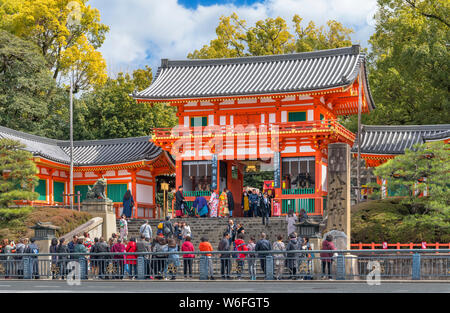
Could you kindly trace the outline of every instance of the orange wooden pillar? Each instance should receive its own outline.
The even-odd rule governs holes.
[[[322,154],[320,148],[316,150],[315,155],[315,191],[315,195],[317,200],[319,196],[321,198],[315,203],[320,205],[319,206],[319,207],[314,209],[317,211],[317,209],[322,216],[323,212],[323,207],[322,190],[323,192],[322,185]]]

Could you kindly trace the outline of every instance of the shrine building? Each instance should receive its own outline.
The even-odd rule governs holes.
[[[446,143],[450,143],[450,124],[437,124],[435,125],[376,125],[362,125],[361,140],[361,148],[360,146],[361,159],[364,160],[366,168],[371,168],[376,167],[400,155],[404,154],[406,149],[412,149],[415,145],[433,141],[442,141]],[[387,186],[387,182],[377,177],[377,182],[382,188],[382,197],[405,196],[410,192],[406,188],[400,188],[392,189]],[[358,144],[357,139],[352,149],[352,156],[356,159],[358,150]]]
[[[113,201],[117,217],[121,212],[123,197],[128,188],[131,191],[136,204],[137,210],[133,210],[133,218],[156,218],[157,213],[155,208],[156,176],[174,173],[175,163],[169,154],[153,144],[148,136],[143,137],[104,140],[74,141],[73,157],[74,161],[74,194],[80,194],[81,203],[85,198],[88,190],[88,186],[92,186],[100,178],[107,178],[106,196]],[[70,163],[70,142],[51,139],[25,133],[0,126],[0,138],[6,138],[16,140],[25,145],[25,149],[33,154],[33,160],[38,169],[39,185],[34,189],[39,195],[38,199],[30,203],[18,203],[39,206],[46,206],[69,205]],[[74,196],[74,204],[78,206],[78,197]]]
[[[290,210],[306,209],[309,215],[322,215],[326,204],[327,184],[328,143],[344,142],[352,146],[356,136],[337,121],[338,117],[357,114],[360,101],[363,114],[375,109],[367,79],[366,58],[359,45],[349,47],[320,51],[279,55],[234,58],[230,59],[174,60],[163,59],[152,84],[146,89],[132,95],[138,102],[167,103],[177,108],[178,126],[173,129],[154,129],[152,137],[154,144],[171,153],[176,158],[176,186],[183,186],[186,199],[191,203],[197,195],[209,198],[212,190],[221,191],[226,187],[234,194],[235,210],[232,216],[242,216],[241,197],[244,188],[243,179],[249,169],[264,168],[273,171],[275,196],[273,200],[275,205],[281,205],[281,211],[284,215]]]

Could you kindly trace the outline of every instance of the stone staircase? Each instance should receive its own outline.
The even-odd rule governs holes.
[[[227,227],[228,223],[228,218],[174,218],[171,223],[186,221],[188,226],[190,226],[192,234],[192,242],[197,251],[200,242],[200,238],[204,236],[210,241],[214,249],[217,249],[219,242],[222,236]],[[253,236],[257,241],[260,237],[261,232],[265,232],[267,234],[267,238],[273,243],[276,239],[278,234],[283,235],[283,241],[287,242],[287,223],[284,217],[270,217],[269,226],[262,225],[262,218],[253,217],[253,218],[238,217],[236,218],[232,218],[236,224],[240,223],[244,226],[245,232],[245,243]],[[129,233],[128,238],[134,237],[138,238],[140,237],[139,230],[140,226],[145,222],[141,219],[130,219],[128,222]],[[159,222],[159,220],[149,220],[154,236],[155,236]],[[322,217],[310,217],[311,220],[316,221],[320,221]]]

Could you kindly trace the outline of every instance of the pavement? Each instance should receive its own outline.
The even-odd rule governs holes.
[[[0,293],[95,293],[210,293],[254,293],[369,293],[450,293],[450,281],[381,281],[380,285],[369,285],[364,281],[257,281],[152,281],[82,281],[80,286],[69,286],[66,281],[46,280],[0,280]]]

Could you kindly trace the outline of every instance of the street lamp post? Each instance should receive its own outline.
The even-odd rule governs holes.
[[[70,209],[73,210],[74,199],[73,180],[73,72],[70,78],[70,183],[69,190],[70,198],[69,196],[70,202]]]

